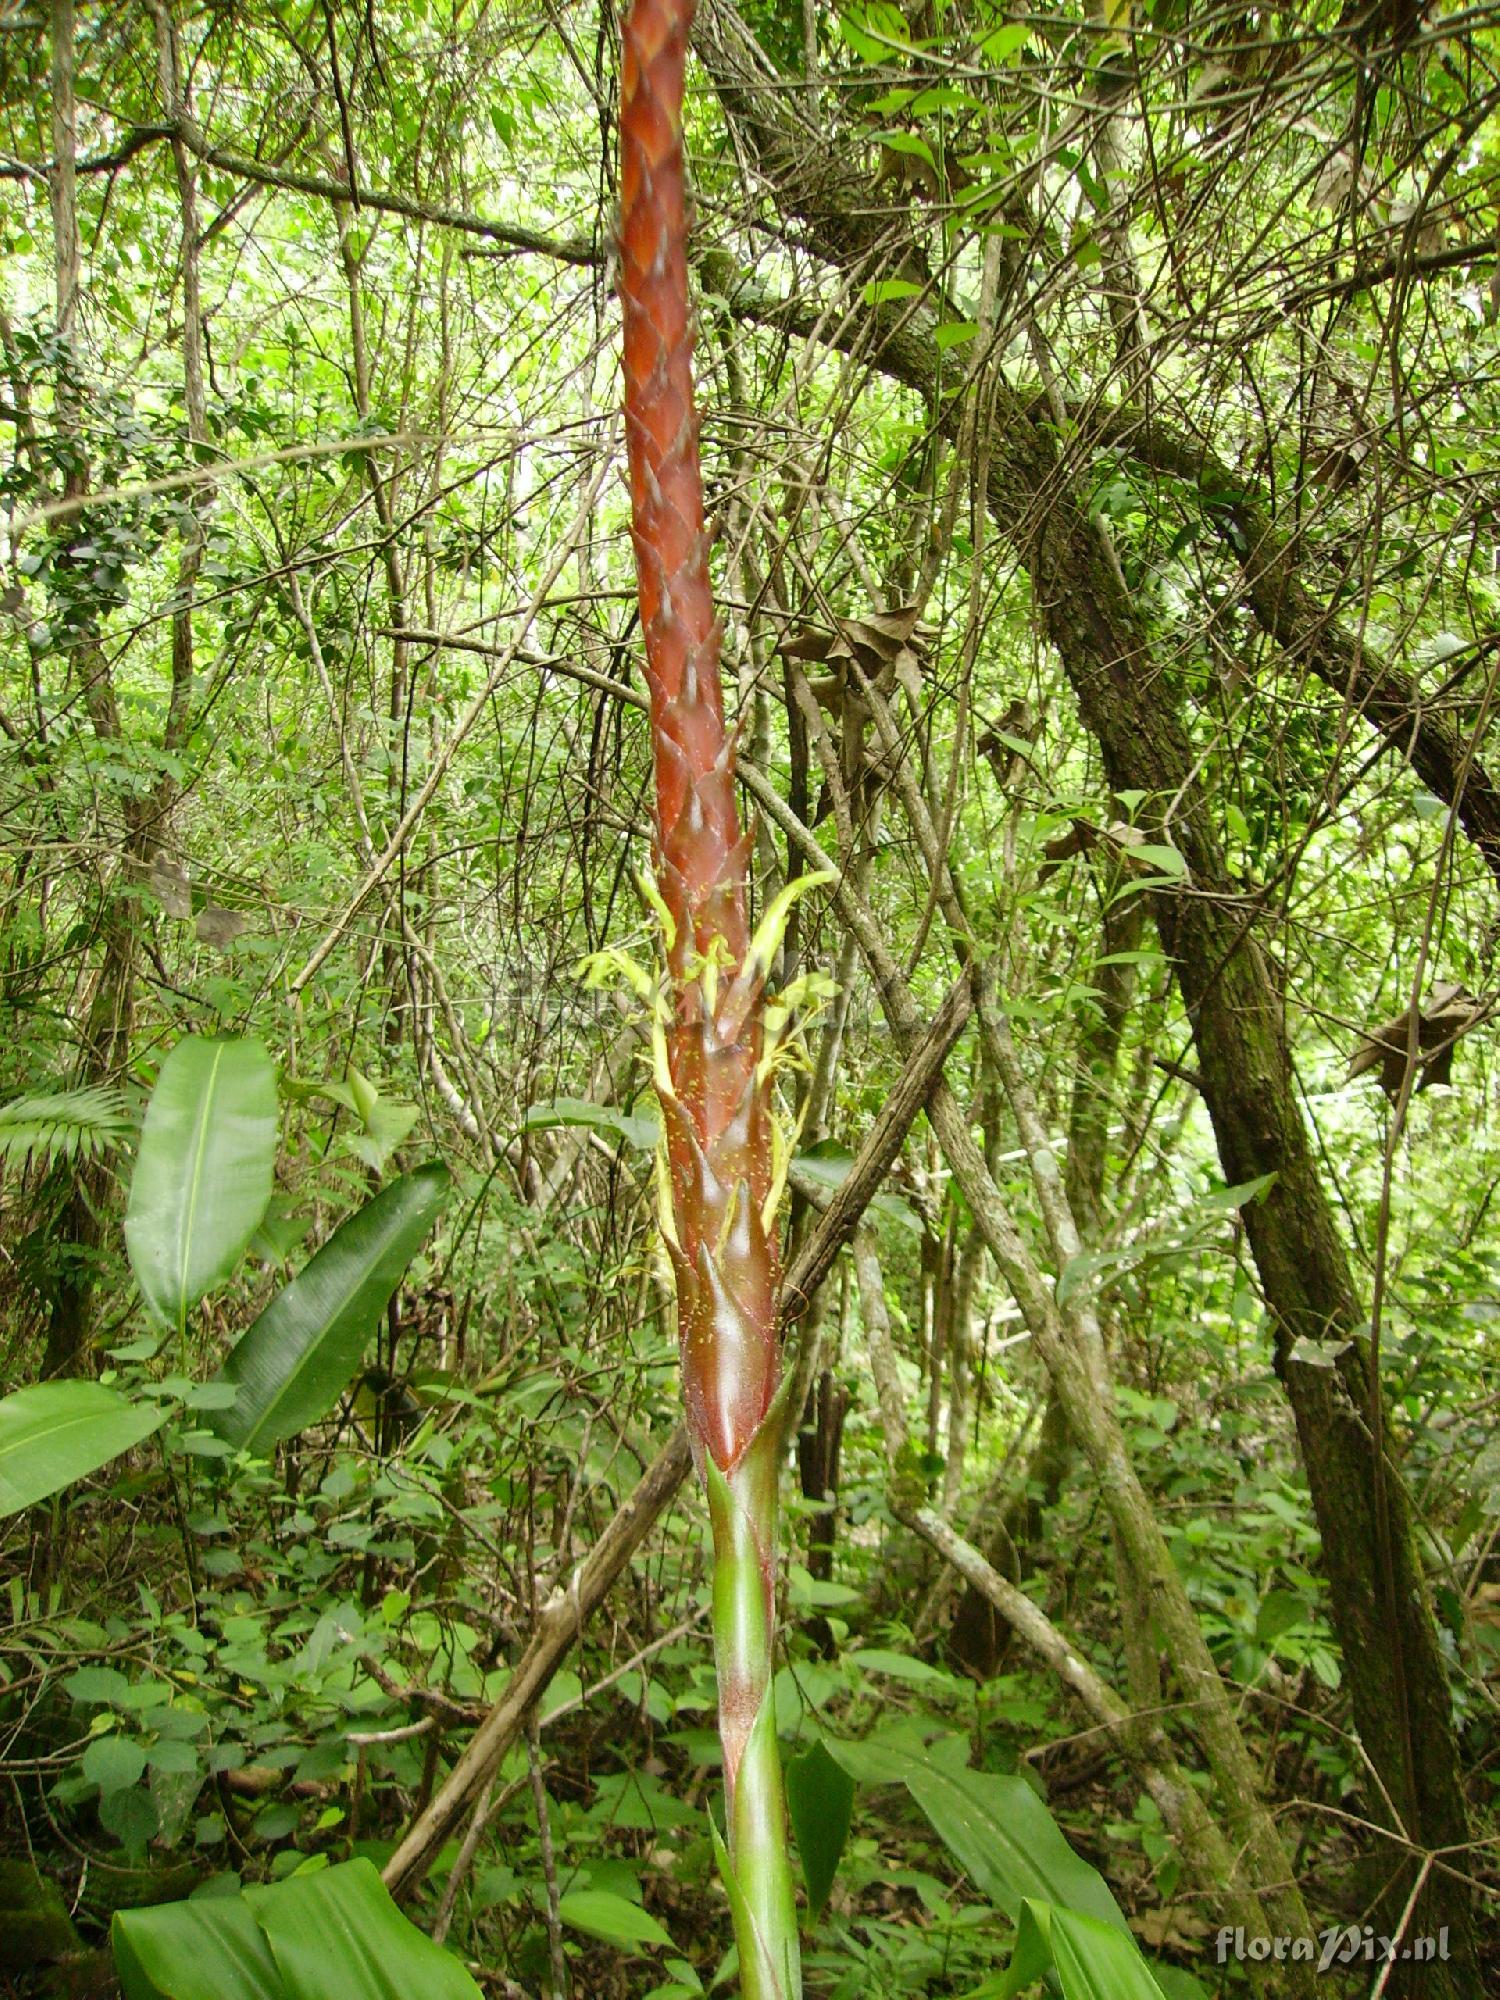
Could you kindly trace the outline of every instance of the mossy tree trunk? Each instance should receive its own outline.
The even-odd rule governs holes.
[[[1114,788],[1177,803],[1165,832],[1187,861],[1190,883],[1154,896],[1155,920],[1191,1021],[1203,1094],[1226,1179],[1233,1185],[1274,1175],[1266,1193],[1243,1211],[1246,1229],[1272,1322],[1275,1368],[1294,1411],[1355,1725],[1378,1782],[1364,1787],[1368,1815],[1395,1833],[1376,1929],[1394,1934],[1419,1866],[1408,1850],[1462,1852],[1470,1837],[1446,1671],[1416,1546],[1410,1501],[1398,1462],[1376,1463],[1376,1385],[1371,1384],[1366,1316],[1299,1108],[1282,996],[1225,865],[1188,740],[1135,613],[1041,426],[1013,430],[991,481],[991,502],[1027,563],[1042,625],[1063,661]],[[1386,1991],[1463,2000],[1479,1990],[1468,1892],[1459,1874],[1433,1868],[1407,1921],[1408,1937],[1449,1930],[1450,1962],[1396,1969]],[[1315,1363],[1298,1358],[1304,1341],[1318,1350]]]

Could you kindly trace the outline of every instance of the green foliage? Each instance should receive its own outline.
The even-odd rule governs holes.
[[[646,1912],[622,1896],[606,1890],[577,1890],[559,1898],[558,1913],[563,1923],[584,1934],[599,1939],[627,1951],[633,1948],[672,1948],[672,1940],[668,1932]]]
[[[236,1268],[267,1207],[272,1190],[278,1124],[275,1073],[265,1048],[257,1040],[189,1037],[179,1043],[162,1066],[145,1118],[124,1225],[131,1265],[149,1309],[166,1330],[182,1333],[192,1307]]]
[[[239,1340],[213,1381],[235,1390],[234,1400],[211,1413],[211,1426],[231,1445],[262,1453],[324,1416],[355,1373],[381,1313],[448,1198],[452,1179],[442,1164],[432,1163],[398,1179],[346,1220]]]
[[[89,1086],[62,1093],[20,1098],[0,1107],[0,1166],[76,1162],[99,1158],[116,1146],[132,1126],[122,1094],[107,1086]]]
[[[35,1383],[0,1399],[0,1516],[32,1506],[92,1472],[145,1439],[162,1425],[166,1412],[155,1404],[132,1404],[115,1391],[97,1382]]]
[[[1162,1990],[1126,1932],[1086,1915],[1027,1897],[1022,1907],[1015,1958],[1008,1975],[970,1998],[976,2000],[1010,2000],[1050,1972],[1054,1973],[1064,2000],[1163,2000]]]
[[[829,1754],[852,1778],[867,1784],[902,1783],[933,1825],[934,1830],[979,1888],[1014,1920],[1019,1920],[1023,1903],[1030,1897],[1079,1911],[1129,1937],[1124,1918],[1101,1876],[1073,1852],[1049,1810],[1024,1778],[969,1770],[967,1744],[959,1737],[926,1741],[926,1732],[895,1726],[859,1743],[827,1739]]]
[[[788,1807],[802,1866],[810,1918],[815,1922],[828,1899],[849,1832],[855,1796],[854,1781],[820,1741],[815,1741],[805,1753],[787,1762],[785,1776]]]
[[[480,1990],[456,1960],[432,1944],[396,1908],[367,1859],[296,1876],[275,1887],[118,1913],[111,1928],[115,1959],[126,2000],[408,2000],[416,1993],[432,2000],[476,2000]]]
[[[615,1005],[572,977],[586,953],[631,948],[648,792],[633,578],[625,499],[607,474],[563,581],[536,595],[608,439],[610,304],[601,164],[615,44],[604,13],[393,4],[366,10],[171,9],[193,114],[215,147],[279,162],[274,187],[195,158],[207,441],[186,436],[183,219],[169,154],[129,138],[163,120],[152,9],[80,12],[78,135],[82,172],[76,336],[56,328],[47,31],[4,37],[11,191],[0,206],[0,494],[9,524],[0,659],[0,1797],[55,1898],[0,1872],[0,1965],[23,1906],[58,1957],[103,1944],[115,1905],[250,1911],[239,1892],[365,1853],[379,1866],[677,1420],[676,1360],[647,1191],[647,1069]],[[1209,896],[1230,911],[1280,987],[1311,1155],[1364,1301],[1381,1258],[1388,1457],[1413,1492],[1478,1840],[1495,1840],[1497,1557],[1494,1023],[1485,1011],[1398,1135],[1375,1082],[1344,1083],[1363,1034],[1445,980],[1493,1003],[1493,865],[1471,833],[1497,767],[1495,124],[1483,96],[1500,35],[1485,11],[1430,12],[1412,44],[1365,47],[1337,4],[1220,27],[1171,0],[1136,11],[1129,88],[1102,103],[1104,22],[971,0],[818,4],[789,0],[752,0],[744,101],[716,95],[707,33],[690,72],[689,151],[712,268],[696,359],[745,754],[834,848],[838,822],[794,683],[799,633],[842,631],[934,580],[891,701],[898,742],[951,828],[971,960],[993,971],[1059,1167],[1095,1191],[1076,1258],[1055,1256],[1020,1131],[972,1026],[945,1071],[1060,1307],[1104,1319],[1121,1427],[1320,1923],[1369,1906],[1353,1845],[1381,1807],[1353,1723],[1321,1546],[1253,1257],[1274,1189],[1217,1156],[1171,922]],[[782,1492],[792,1541],[775,1709],[803,1866],[809,1992],[824,2000],[1130,1992],[1140,1967],[1096,1887],[1132,1925],[1172,2000],[1207,1964],[1219,1911],[1138,1778],[1012,1634],[960,1653],[963,1594],[895,1519],[858,1287],[837,1267],[820,1303],[827,1381]],[[539,1749],[574,2000],[684,2000],[734,1979],[707,1821],[720,1787],[700,1534],[686,1505],[658,1522],[544,1697]],[[958,1312],[971,1215],[919,1121],[874,1212],[913,1487],[1002,1565],[1122,1696],[1136,1671],[1095,1481],[1051,1436],[1046,1379],[1011,1291],[982,1257]],[[1073,505],[1110,558],[1140,642],[1094,705],[1149,673],[1188,742],[1195,794],[1119,793],[1056,643],[1088,601],[1027,574]],[[847,660],[803,658],[817,715],[859,788],[860,837],[837,857],[930,1012],[959,959]],[[510,1751],[452,1910],[454,1951],[531,1994],[551,1984],[548,1896],[527,1756]],[[790,1165],[795,1229],[840,1181],[900,1067],[876,989],[855,955],[839,1061]],[[840,967],[842,917],[805,907],[775,978]],[[341,166],[340,95],[363,184],[467,229],[312,194]],[[768,813],[753,852],[757,912],[806,865]],[[1201,1784],[1196,1725],[1154,1631],[1167,1742]],[[275,1957],[260,1924],[227,1917],[210,1990]],[[89,1380],[43,1380],[59,1300],[74,1299]],[[382,1232],[439,1156],[456,1195],[398,1241]],[[1432,730],[1451,730],[1465,817],[1410,762]],[[186,1074],[217,1047],[256,1078],[238,1138],[225,1085]],[[785,179],[747,121],[764,110],[808,121]],[[138,1102],[166,1051],[130,1193],[131,1277],[118,1246]],[[425,1928],[456,1866],[456,1836],[409,1912]],[[443,772],[377,883],[367,875],[442,758]],[[1197,843],[1221,843],[1230,881],[1205,887]],[[185,605],[194,671],[169,716]],[[1232,1965],[1203,1979],[1222,2000],[1250,1991]],[[81,511],[27,521],[83,479]],[[563,239],[542,257],[483,231]]]

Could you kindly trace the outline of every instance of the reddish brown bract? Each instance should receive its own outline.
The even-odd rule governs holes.
[[[760,1214],[772,1180],[768,1086],[756,1079],[761,1042],[758,1007],[724,1003],[748,947],[745,889],[748,844],[739,827],[733,784],[733,745],[725,730],[719,661],[720,636],[712,605],[692,374],[693,333],[688,305],[686,185],[680,110],[693,0],[635,0],[622,26],[620,288],[624,311],[625,410],[640,601],[655,757],[657,875],[675,930],[668,957],[673,1016],[667,1039],[671,1093],[663,1092],[685,1396],[696,1451],[727,1469],[736,1463],[769,1407],[776,1388],[778,1259]]]

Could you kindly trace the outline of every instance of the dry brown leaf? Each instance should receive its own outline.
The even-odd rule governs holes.
[[[1192,1953],[1212,1926],[1187,1909],[1160,1907],[1137,1913],[1130,1918],[1131,1929],[1152,1950],[1173,1949],[1185,1954]]]
[[[1458,1040],[1488,1016],[1487,1005],[1456,982],[1444,982],[1434,987],[1418,1013],[1417,1090],[1449,1083],[1454,1048]],[[1378,1067],[1382,1089],[1391,1100],[1399,1094],[1410,1052],[1410,1014],[1405,1011],[1367,1030],[1348,1068],[1346,1084]]]
[[[182,867],[165,856],[159,855],[152,861],[148,879],[150,888],[166,915],[179,920],[186,920],[192,916],[191,888],[188,875]]]
[[[1101,836],[1098,829],[1082,819],[1074,819],[1067,831],[1045,842],[1043,848],[1045,860],[1039,872],[1039,879],[1044,880],[1067,860],[1080,853],[1086,852],[1096,845]]]
[[[248,927],[248,917],[243,913],[210,903],[201,911],[197,919],[196,934],[199,942],[222,949],[233,943]]]
[[[779,641],[778,649],[784,658],[822,663],[854,660],[871,679],[896,662],[903,649],[917,649],[927,636],[919,625],[920,607],[909,605],[885,611],[873,610],[863,616],[836,619],[832,630],[809,623],[800,624]]]

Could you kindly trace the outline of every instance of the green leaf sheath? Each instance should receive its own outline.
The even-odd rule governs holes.
[[[739,1949],[742,1993],[752,2000],[787,2000],[801,1991],[778,1746],[771,1707],[779,1424],[777,1318],[780,1270],[768,1207],[774,1177],[769,1081],[762,1073],[761,965],[751,956],[746,911],[747,840],[739,824],[720,676],[720,635],[711,597],[693,381],[682,104],[693,0],[632,0],[622,26],[619,238],[626,438],[655,771],[655,858],[668,960],[669,994],[658,1064],[666,1176],[664,1219],[676,1280],[685,1405],[697,1463],[708,1485],[715,1554],[714,1617],[728,1816],[726,1874]]]
[[[731,1471],[723,1473],[711,1457],[705,1463],[714,1551],[713,1621],[719,1685],[719,1726],[725,1761],[729,1861],[736,1881],[731,1891],[741,1966],[741,1989],[747,2000],[780,2000],[800,1993],[796,1916],[788,1847],[785,1798],[772,1695],[778,1485],[782,1428],[779,1402]]]

